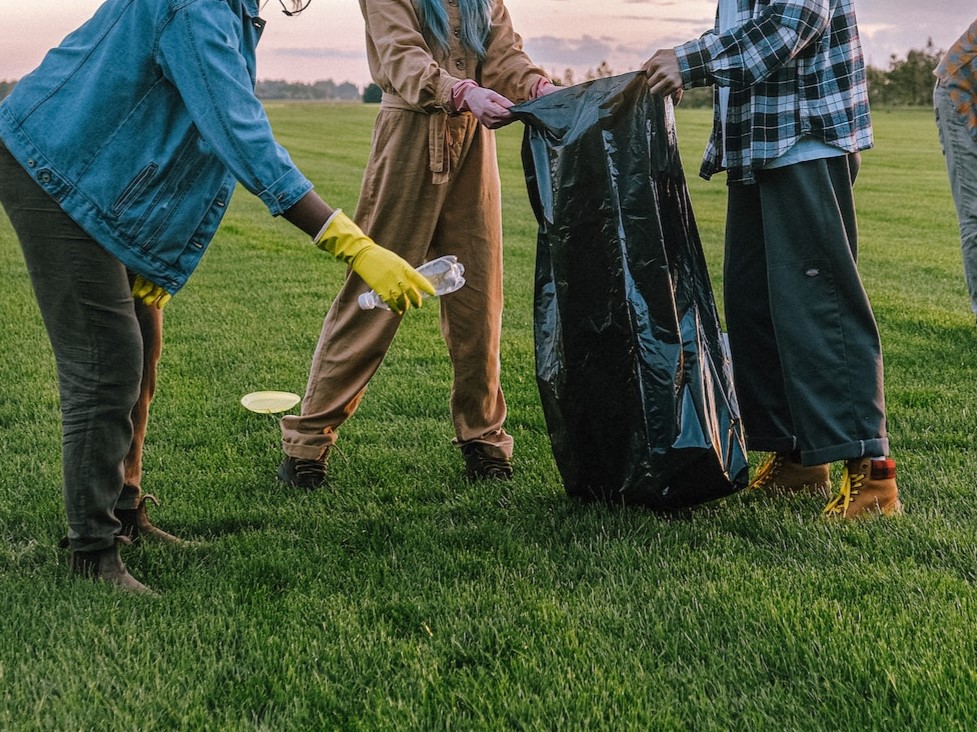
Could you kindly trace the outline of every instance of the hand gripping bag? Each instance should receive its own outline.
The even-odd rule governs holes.
[[[649,93],[644,75],[636,72],[576,85],[512,108],[525,125],[523,163],[532,206],[539,225],[535,282],[534,329],[537,381],[555,460],[568,495],[673,511],[726,496],[746,486],[749,467],[726,347],[678,152],[671,101]]]

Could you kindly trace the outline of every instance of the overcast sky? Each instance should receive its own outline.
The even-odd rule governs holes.
[[[579,77],[605,59],[616,74],[638,68],[658,47],[668,47],[697,36],[712,26],[716,0],[507,0],[507,6],[532,58],[545,69],[559,73],[571,67]],[[362,18],[356,0],[312,0],[311,6],[300,16],[289,18],[282,14],[277,0],[269,0],[261,14],[269,21],[258,52],[258,77],[310,82],[319,79],[351,81],[361,87],[370,81],[365,59]],[[922,48],[931,37],[937,48],[945,49],[977,18],[977,5],[971,0],[855,0],[867,62],[887,69],[891,53],[903,57],[910,48]],[[18,79],[38,64],[46,51],[92,14],[102,0],[4,0],[4,36],[0,49],[0,79]]]

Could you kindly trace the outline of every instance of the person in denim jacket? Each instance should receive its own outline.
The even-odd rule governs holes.
[[[0,199],[20,242],[57,365],[62,410],[64,492],[72,570],[137,593],[149,590],[126,571],[117,549],[128,538],[176,539],[149,523],[139,481],[142,441],[159,351],[162,307],[185,284],[216,232],[237,181],[263,201],[272,215],[280,215],[310,236],[319,247],[348,263],[398,314],[421,302],[422,292],[434,293],[430,283],[398,256],[367,238],[348,217],[322,200],[274,137],[261,103],[255,96],[255,49],[265,23],[258,15],[258,0],[107,0],[87,22],[66,37],[0,104]]]
[[[724,272],[725,307],[735,385],[750,449],[771,453],[751,485],[768,493],[829,493],[831,462],[842,461],[841,486],[824,511],[841,519],[902,512],[886,428],[881,345],[875,317],[856,268],[857,228],[852,188],[859,164],[858,153],[873,144],[865,71],[853,0],[719,0],[715,27],[701,37],[655,53],[644,66],[652,92],[674,95],[687,88],[715,85],[714,124],[701,169],[703,178],[727,170],[728,202]]]

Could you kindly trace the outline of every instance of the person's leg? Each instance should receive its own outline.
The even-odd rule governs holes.
[[[159,501],[152,494],[144,494],[142,490],[142,466],[143,450],[148,427],[149,409],[155,393],[158,367],[162,346],[163,312],[160,308],[147,306],[135,298],[135,311],[143,343],[143,368],[138,399],[132,411],[133,438],[124,462],[124,484],[115,512],[122,524],[121,533],[135,543],[144,538],[174,544],[184,544],[181,539],[153,525],[148,515],[147,502],[158,505]],[[135,276],[130,271],[129,278],[131,284]]]
[[[934,91],[934,106],[940,142],[945,156],[951,191],[957,213],[961,243],[964,274],[973,313],[977,313],[977,142],[971,136],[961,115],[956,112],[945,87],[938,85]]]
[[[763,212],[759,189],[757,185],[735,185],[729,187],[723,286],[726,318],[736,393],[749,450],[771,453],[758,467],[749,488],[771,495],[809,494],[826,496],[830,488],[829,466],[825,464],[807,465],[802,464],[787,394],[771,309],[767,270],[767,253],[763,228]]]
[[[370,380],[379,367],[400,324],[400,316],[382,310],[360,311],[356,299],[369,288],[351,271],[326,317],[313,360],[300,415],[288,415],[281,420],[283,449],[288,459],[324,462],[329,449],[337,440],[336,431],[356,410]],[[427,115],[398,111],[384,111],[379,115],[374,136],[374,148],[364,178],[363,188],[355,219],[364,231],[379,244],[394,251],[415,267],[426,259],[443,199],[444,186],[433,186],[429,168]],[[311,480],[305,487],[315,487],[325,477],[321,470]],[[285,480],[296,485],[300,482]]]
[[[852,188],[858,160],[842,156],[765,171],[758,176],[763,206],[771,305],[788,398],[804,463],[844,460],[840,488],[823,513],[847,519],[876,515],[896,515],[903,512],[895,477],[895,462],[887,457],[889,447],[886,432],[881,347],[875,318],[856,269],[857,229]]]
[[[132,412],[133,433],[132,442],[124,463],[124,486],[117,507],[124,509],[133,509],[139,506],[142,495],[142,463],[143,449],[148,427],[149,408],[154,396],[156,387],[158,364],[161,355],[162,343],[163,313],[161,309],[144,305],[141,301],[135,300],[135,311],[143,342],[143,367],[139,396]]]
[[[455,254],[465,267],[466,286],[441,299],[441,327],[453,366],[451,408],[456,443],[465,455],[471,477],[509,477],[513,443],[503,426],[506,415],[506,404],[501,386],[500,342],[503,299],[501,193],[494,134],[465,114],[454,123],[452,133],[464,141],[436,234],[432,255]],[[475,461],[485,462],[485,470],[478,470]]]
[[[0,147],[0,200],[18,236],[40,310],[56,358],[62,412],[64,497],[69,528],[68,541],[74,555],[102,562],[120,585],[119,577],[128,577],[117,557],[116,541],[121,524],[113,512],[123,485],[123,462],[132,440],[131,412],[137,400],[142,369],[142,344],[125,267],[82,231],[12,158],[5,148]]]
[[[784,378],[783,382],[803,462],[813,464],[864,456],[884,456],[889,451],[885,425],[881,348],[875,319],[855,265],[857,234],[849,161],[843,156],[762,171],[758,177],[762,209],[771,315]]]
[[[328,311],[313,357],[300,415],[287,415],[281,420],[283,449],[286,455],[306,460],[322,460],[337,439],[336,431],[357,409],[370,380],[379,367],[400,324],[400,317],[388,311],[361,311],[356,301],[358,296],[367,289],[360,278],[351,272]]]
[[[773,320],[767,269],[767,253],[763,225],[763,211],[758,185],[733,185],[728,187],[728,206],[726,228],[723,285],[725,314],[736,392],[749,450],[788,454],[797,448],[797,438],[784,384],[784,377]]]

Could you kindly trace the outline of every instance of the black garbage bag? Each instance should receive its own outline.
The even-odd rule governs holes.
[[[555,459],[568,495],[670,510],[684,508],[729,495],[747,485],[748,469],[744,438],[717,311],[679,157],[671,101],[649,93],[644,75],[635,72],[570,87],[513,108],[516,117],[526,123],[522,156],[530,197],[539,226],[535,287],[534,324],[537,380]]]

